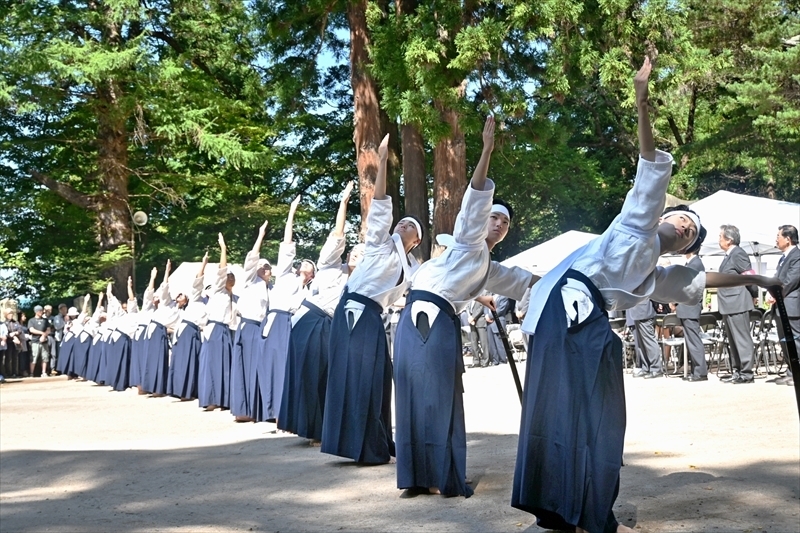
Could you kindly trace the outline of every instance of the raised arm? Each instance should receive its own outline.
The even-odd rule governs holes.
[[[88,314],[89,305],[91,300],[91,294],[87,293],[84,298],[81,313],[84,317]]]
[[[128,300],[134,300],[135,298],[135,294],[133,288],[132,276],[129,276],[127,282],[127,286]]]
[[[205,269],[208,262],[208,252],[206,252],[203,257],[200,269],[196,277],[193,281],[192,288],[191,297],[190,301],[195,302],[199,302],[202,297],[202,292],[204,288],[204,283]]]
[[[201,266],[199,271],[196,276],[196,278],[203,278],[205,274],[205,270],[208,262],[209,257],[208,256],[208,252],[206,251],[202,259]]]
[[[389,134],[386,134],[380,143],[378,151],[379,155],[379,160],[378,171],[374,187],[374,199],[382,200],[386,198],[386,176],[388,156],[388,150]]]
[[[640,149],[640,154],[642,158],[648,161],[655,161],[655,144],[649,117],[648,96],[649,95],[648,82],[652,67],[649,57],[645,57],[643,65],[634,77],[634,83],[636,104],[638,115],[638,134]]]
[[[220,249],[220,259],[218,268],[221,270],[227,268],[227,248],[222,233],[218,233],[218,241]]]
[[[291,203],[285,227],[284,236],[283,242],[287,244],[293,242],[293,220],[298,206],[300,201],[300,195],[298,195]]]
[[[483,149],[478,163],[474,171],[471,182],[471,188],[481,191],[484,191],[492,150],[493,152],[494,142],[495,122],[494,117],[490,115],[486,119],[482,135],[483,139]]]
[[[148,289],[148,290],[153,291],[154,291],[155,287],[155,280],[157,276],[157,269],[158,268],[154,267],[151,270],[151,275],[149,280]]]
[[[335,225],[332,235],[338,238],[344,237],[344,232],[347,206],[354,186],[354,181],[349,181],[343,193],[337,213]]]
[[[166,264],[163,281],[163,284],[168,284],[170,274],[171,270],[171,261],[172,260],[168,259]]]
[[[243,263],[244,274],[245,276],[244,283],[246,287],[256,282],[258,278],[258,266],[260,259],[260,250],[268,223],[266,221],[259,227],[258,235],[252,249],[247,254]]]
[[[265,236],[266,230],[268,225],[268,221],[265,221],[259,228],[258,236],[253,246],[252,251],[256,253],[259,253],[262,246],[263,240]]]

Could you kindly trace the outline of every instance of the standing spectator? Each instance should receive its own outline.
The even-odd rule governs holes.
[[[506,331],[506,316],[515,306],[516,302],[508,297],[497,294],[498,295],[494,295],[497,315],[499,319],[499,324],[495,322],[490,309],[485,308],[485,314],[489,343],[489,354],[490,364],[495,365],[504,364],[508,363],[506,350],[501,338],[499,327]]]
[[[3,323],[7,332],[6,349],[3,355],[3,375],[9,377],[20,377],[19,355],[20,348],[24,341],[24,337],[18,324],[15,319],[15,314],[13,310],[9,309],[5,312],[5,322]]]
[[[473,362],[468,368],[476,368],[487,367],[490,365],[487,329],[487,323],[485,315],[485,309],[482,303],[474,299],[469,305],[467,311],[468,320],[470,328],[470,343],[473,355]]]
[[[4,322],[0,322],[0,383],[5,381],[3,374],[5,367],[5,357],[8,347],[8,331],[7,327]]]
[[[664,375],[661,354],[656,337],[655,326],[656,311],[650,300],[646,299],[628,310],[627,315],[633,322],[634,330],[635,349],[640,370],[635,371],[633,377],[657,378]]]
[[[704,346],[702,342],[699,320],[704,302],[700,301],[696,305],[678,304],[676,308],[676,315],[681,321],[683,328],[684,341],[691,366],[691,372],[684,380],[692,382],[707,381],[707,366]],[[698,271],[705,271],[704,265],[697,254],[701,244],[698,242],[688,250],[685,256],[687,260],[686,266]]]
[[[29,357],[29,342],[28,329],[27,325],[28,321],[26,313],[22,312],[19,315],[19,320],[17,324],[18,338],[20,342],[18,346],[18,363],[19,375],[22,377],[28,377]]]
[[[778,265],[776,276],[783,283],[784,300],[790,325],[798,352],[800,352],[800,250],[797,246],[798,242],[798,231],[796,227],[789,225],[780,226],[776,239],[776,245],[783,253]],[[786,376],[777,379],[774,383],[794,386],[793,375],[789,367]],[[788,361],[788,351],[784,340],[782,346],[784,352],[785,360]],[[770,304],[775,302],[769,295]],[[778,333],[783,339],[783,332]]]
[[[60,370],[57,364],[61,355],[61,350],[65,335],[68,330],[68,326],[70,319],[67,313],[67,306],[61,302],[58,307],[58,313],[52,317],[50,324],[53,332],[51,347],[51,354],[54,354],[51,358],[51,370],[53,374],[66,373]],[[45,306],[46,309],[50,306]]]
[[[30,374],[33,378],[36,362],[41,360],[41,377],[47,376],[47,365],[50,357],[49,348],[49,338],[51,330],[47,320],[43,315],[44,311],[42,306],[38,305],[34,307],[35,317],[31,319],[28,324],[28,331],[31,336],[30,367]]]
[[[752,358],[754,347],[750,331],[750,310],[754,309],[753,298],[746,288],[742,287],[718,288],[718,305],[719,311],[722,315],[728,334],[730,360],[732,375],[728,378],[723,378],[722,381],[738,384],[754,383]],[[737,227],[732,225],[722,225],[719,237],[719,245],[726,254],[719,268],[719,273],[736,274],[741,274],[751,269],[751,263],[747,253],[739,247],[740,239],[740,233]]]

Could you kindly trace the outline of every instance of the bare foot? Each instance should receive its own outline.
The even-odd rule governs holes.
[[[219,406],[215,405],[211,404],[211,405],[206,406],[204,410],[207,411],[214,411]]]
[[[255,419],[251,417],[243,416],[236,416],[234,421],[238,423],[243,422],[255,422]]]
[[[386,463],[389,464],[396,464],[396,458],[394,457],[390,457],[388,462]]]
[[[618,524],[617,533],[635,533],[635,530],[627,526],[620,524]]]
[[[439,491],[438,487],[431,487],[428,489],[430,494],[438,495],[441,494],[440,489]]]
[[[308,443],[309,446],[314,447],[320,447],[321,445],[321,441],[313,439],[310,439]]]

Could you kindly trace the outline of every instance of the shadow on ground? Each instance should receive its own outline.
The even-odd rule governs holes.
[[[394,465],[364,467],[323,454],[299,438],[273,436],[230,445],[149,451],[7,451],[0,454],[0,532],[32,531],[156,531],[181,529],[187,531],[324,531],[378,530],[383,531],[538,531],[532,516],[509,507],[517,435],[469,434],[468,472],[475,484],[475,495],[470,499],[429,496],[402,499],[395,485]],[[643,531],[796,531],[798,527],[798,464],[752,462],[735,470],[681,471],[663,475],[639,464],[653,458],[626,454],[626,465],[622,471],[622,488],[615,510],[620,522]]]

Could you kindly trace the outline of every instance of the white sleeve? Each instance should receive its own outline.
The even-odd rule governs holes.
[[[673,159],[669,153],[657,150],[655,162],[648,161],[640,157],[637,166],[637,173],[633,187],[627,194],[619,218],[620,224],[641,231],[652,231],[658,224],[665,205],[667,187],[671,178]]]
[[[274,273],[276,280],[287,274],[291,273],[294,260],[296,256],[296,243],[292,242],[290,243],[280,242],[278,260]]]
[[[455,241],[462,244],[473,245],[483,243],[488,235],[488,229],[494,190],[494,182],[487,178],[484,190],[479,192],[469,184],[462,199],[461,208],[457,216],[453,234]]]
[[[169,287],[168,282],[166,283],[162,282],[158,289],[157,297],[159,298],[160,305],[168,305],[171,303],[171,299],[169,291]]]
[[[332,232],[328,237],[320,252],[319,260],[317,266],[319,270],[334,268],[340,269],[342,262],[342,255],[345,248],[346,240],[344,236],[340,237],[335,237]]]
[[[367,216],[367,230],[365,238],[365,255],[380,251],[389,246],[394,250],[394,245],[391,237],[392,209],[392,200],[390,196],[385,199],[381,200],[373,199],[370,205],[370,209]]]
[[[154,290],[148,286],[143,295],[142,311],[147,312],[151,311],[155,308],[154,303]]]
[[[250,250],[247,254],[243,264],[244,274],[245,272],[244,286],[251,285],[256,279],[258,267],[258,263],[260,259],[260,254],[258,251]]]
[[[212,286],[213,293],[221,293],[225,291],[225,287],[227,278],[228,271],[227,267],[223,268],[218,268],[216,277]]]
[[[192,283],[191,297],[190,301],[195,302],[199,302],[202,296],[202,292],[204,288],[204,277],[195,277]]]
[[[699,271],[684,266],[674,265],[667,267],[656,267],[656,284],[651,299],[658,302],[671,302],[680,304],[693,305],[700,303],[703,296],[706,283],[706,271]]]
[[[121,306],[117,298],[112,294],[107,294],[108,307],[107,310],[107,316],[109,319],[118,316],[122,314]]]
[[[128,299],[127,304],[127,313],[129,314],[138,313],[139,310],[138,305],[136,298],[132,298],[134,299]]]
[[[488,280],[486,285],[486,289],[491,292],[503,295],[516,300],[521,299],[530,285],[532,274],[524,269],[517,267],[508,268],[493,260],[490,264]]]

